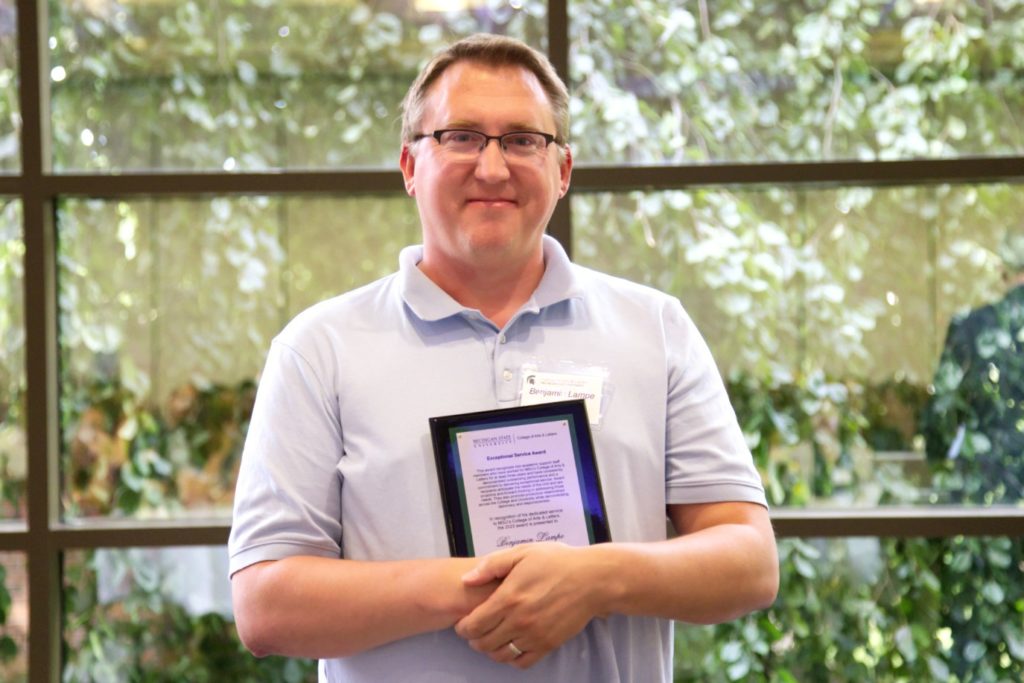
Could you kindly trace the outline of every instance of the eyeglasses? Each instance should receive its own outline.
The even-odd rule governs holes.
[[[515,131],[496,136],[490,136],[478,131],[467,129],[441,129],[428,134],[426,133],[415,135],[413,141],[429,137],[434,138],[445,153],[453,157],[467,159],[476,159],[491,140],[497,140],[500,148],[507,158],[526,160],[537,157],[555,140],[555,136],[547,133],[528,131]]]

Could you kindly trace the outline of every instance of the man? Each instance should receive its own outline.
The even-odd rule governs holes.
[[[922,427],[929,459],[935,462],[952,460],[958,470],[965,474],[963,498],[977,502],[1016,501],[1024,498],[1024,345],[1024,228],[1006,232],[997,249],[1003,268],[1003,278],[1008,290],[1002,299],[953,318],[950,323],[944,347],[933,383],[935,390],[923,414]]]
[[[479,35],[452,45],[429,64],[405,97],[401,165],[407,192],[417,200],[424,245],[403,249],[398,273],[301,313],[274,341],[261,382],[243,458],[230,545],[233,594],[238,631],[253,653],[320,658],[321,681],[666,681],[671,679],[671,619],[705,623],[730,619],[773,602],[778,580],[776,549],[761,485],[708,349],[677,301],[658,292],[575,266],[544,231],[556,203],[568,190],[572,161],[568,145],[568,92],[544,57],[516,40]],[[605,399],[593,431],[613,542],[581,548],[546,542],[522,545],[480,558],[450,558],[428,429],[429,417],[519,405],[522,368],[531,362],[602,368]],[[680,536],[666,541],[666,512]]]

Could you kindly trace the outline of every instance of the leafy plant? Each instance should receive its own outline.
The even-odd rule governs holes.
[[[316,680],[315,662],[281,657],[253,658],[241,644],[232,623],[217,613],[195,615],[165,594],[162,575],[145,559],[124,551],[104,551],[114,554],[119,580],[129,589],[115,600],[101,600],[94,553],[72,553],[66,558],[64,599],[65,637],[71,654],[63,670],[63,680],[70,682],[119,680],[135,683],[168,683],[184,680],[206,682],[225,681],[291,683]]]
[[[1019,579],[1024,563],[1024,543],[1018,538],[957,538],[943,539],[853,539],[830,541],[783,539],[780,544],[782,578],[779,597],[772,608],[731,623],[710,627],[677,626],[676,681],[890,681],[921,680],[952,681],[1018,681],[1024,673],[1024,651],[1021,647],[1024,618],[1024,590]]]

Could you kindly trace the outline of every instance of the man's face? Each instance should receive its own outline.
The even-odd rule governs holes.
[[[497,141],[490,141],[478,157],[467,159],[449,154],[428,136],[402,149],[401,165],[408,194],[416,198],[423,230],[424,260],[434,267],[472,268],[492,264],[515,264],[539,256],[541,238],[557,201],[568,189],[572,161],[567,149],[563,157],[554,143],[530,159],[505,157]],[[536,77],[524,68],[511,66],[494,68],[470,62],[459,62],[449,67],[427,92],[419,132],[429,134],[438,129],[462,128],[498,135],[513,131],[555,132],[555,124],[548,99]]]

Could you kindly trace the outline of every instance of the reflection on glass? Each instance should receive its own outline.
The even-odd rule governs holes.
[[[400,0],[383,5],[362,0],[350,2],[263,2],[256,0],[167,3],[64,2],[51,5],[50,70],[55,167],[59,169],[196,169],[234,171],[282,168],[394,165],[399,149],[398,104],[422,63],[449,40],[483,30],[513,35],[544,49],[546,5],[538,0],[510,3],[500,0],[453,4]]]
[[[707,190],[574,196],[574,256],[581,263],[652,285],[679,297],[705,336],[719,364],[774,505],[803,505],[815,502],[871,506],[884,503],[1015,502],[1023,499],[1020,487],[1006,486],[993,492],[980,484],[978,466],[925,457],[924,409],[936,391],[935,375],[947,328],[953,314],[1001,298],[1006,291],[998,253],[1003,236],[1020,230],[1015,218],[1024,215],[1024,197],[1014,185],[805,190]],[[1021,474],[1019,451],[1014,465]]]
[[[20,124],[20,113],[17,50],[18,46],[17,33],[17,18],[15,0],[0,0],[0,173],[20,171]]]
[[[1015,1],[994,3],[869,0],[839,4],[786,0],[683,3],[661,0],[641,3],[573,0],[569,8],[571,26],[571,77],[575,99],[573,136],[577,160],[596,163],[692,163],[708,161],[766,161],[846,159],[894,159],[1024,153],[1024,80],[1019,49],[1024,22],[1024,5]]]
[[[202,200],[65,201],[59,206],[61,371],[64,513],[69,517],[104,515],[228,514],[237,467],[258,375],[271,339],[288,319],[309,305],[396,270],[398,249],[418,239],[415,205],[406,198],[302,199],[252,197]]]
[[[24,279],[23,265],[24,247],[20,203],[0,196],[0,519],[24,518],[24,496],[27,461],[25,419],[25,401],[26,389],[24,359],[25,326],[23,305],[24,297],[23,283]]]
[[[779,542],[781,578],[779,596],[772,608],[734,622],[711,627],[676,625],[676,681],[828,681],[836,683],[916,681],[1013,681],[1024,679],[1024,583],[1019,580],[1024,556],[1024,541],[1019,538],[958,538],[942,539],[853,538],[840,540],[784,539]]]
[[[227,568],[227,555],[224,547],[170,547],[152,548],[106,549],[68,552],[64,558],[64,641],[67,653],[62,680],[75,681],[117,681],[140,680],[183,681],[316,681],[314,661],[270,657],[256,660],[239,643],[233,623]]]
[[[28,581],[25,556],[19,553],[0,553],[0,680],[12,683],[24,683],[27,679],[27,645],[29,629],[28,620]]]

